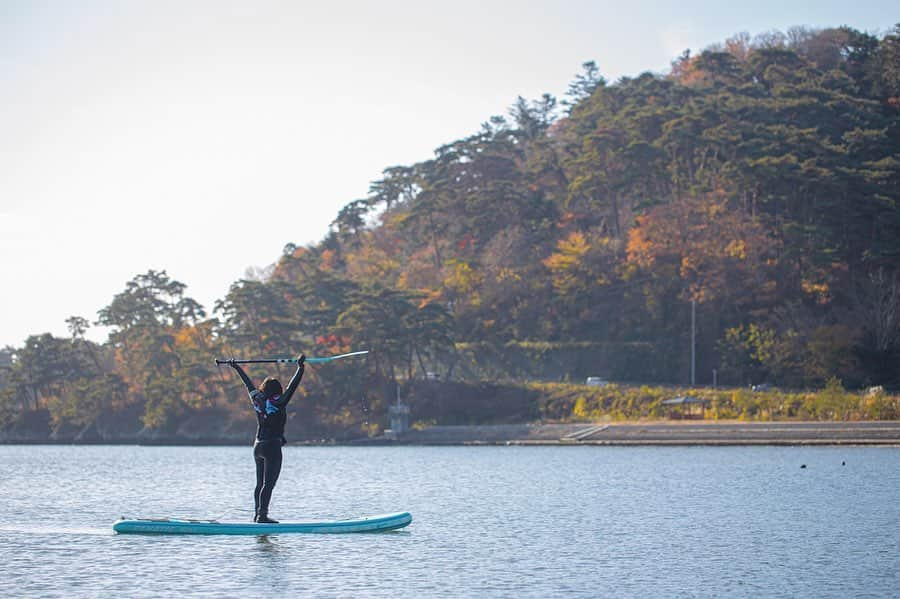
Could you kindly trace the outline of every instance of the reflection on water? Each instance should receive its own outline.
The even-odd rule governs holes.
[[[261,535],[256,537],[258,549],[261,553],[270,553],[276,551],[278,546],[272,539],[269,535]]]
[[[273,536],[263,535],[254,538],[254,554],[248,564],[249,568],[255,581],[254,587],[258,590],[268,589],[277,590],[286,590],[285,573],[290,566],[287,554]]]
[[[121,515],[146,516],[172,515],[243,520],[252,509],[253,463],[247,448],[97,447],[4,446],[0,448],[0,544],[7,576],[0,576],[0,596],[102,596],[161,597],[185,593],[228,596],[279,592],[320,597],[519,596],[746,596],[769,595],[801,597],[892,596],[900,586],[900,487],[899,448],[630,448],[598,447],[288,448],[286,465],[273,496],[271,514],[281,520],[343,518],[406,510],[413,512],[413,525],[400,531],[361,535],[167,536],[113,536],[110,524]]]

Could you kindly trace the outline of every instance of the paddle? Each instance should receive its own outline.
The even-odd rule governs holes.
[[[268,358],[264,359],[239,359],[231,360],[215,359],[216,365],[228,364],[232,362],[236,364],[282,363],[287,364],[291,363],[295,364],[299,360],[296,358]],[[326,357],[309,357],[304,361],[309,364],[314,364],[325,363],[340,359],[356,356],[368,354],[368,350],[349,353]]]

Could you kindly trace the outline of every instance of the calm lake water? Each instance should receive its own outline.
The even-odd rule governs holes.
[[[403,531],[363,535],[288,535],[260,537],[115,536],[110,526],[119,515],[251,519],[253,468],[250,447],[0,446],[0,596],[166,597],[184,593],[209,596],[423,597],[531,597],[576,596],[704,597],[708,596],[883,597],[900,595],[900,448],[729,448],[521,447],[358,448],[344,447],[286,447],[284,471],[273,496],[271,515],[282,520],[357,516],[409,510],[414,523]]]

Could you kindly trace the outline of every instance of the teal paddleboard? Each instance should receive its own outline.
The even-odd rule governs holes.
[[[155,519],[121,519],[113,524],[113,530],[119,534],[240,535],[261,535],[295,533],[306,533],[329,534],[375,532],[393,530],[405,527],[411,523],[412,517],[408,511],[362,518],[326,521],[282,522],[275,524],[264,524],[237,522],[222,522],[214,520],[194,520],[167,518]]]

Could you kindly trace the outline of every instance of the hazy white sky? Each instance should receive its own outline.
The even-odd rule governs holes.
[[[209,309],[248,268],[272,264],[289,241],[300,245],[320,240],[343,204],[365,195],[384,167],[426,160],[437,146],[475,132],[491,115],[503,114],[519,95],[534,99],[546,91],[561,97],[583,61],[595,60],[608,80],[649,70],[662,71],[685,48],[697,50],[744,30],[752,34],[796,25],[827,26],[845,25],[881,33],[900,20],[897,1],[730,2],[689,0],[661,3],[642,0],[611,2],[576,0],[431,2],[427,0],[332,1],[107,1],[0,1],[0,278],[2,285],[0,344],[20,346],[28,335],[46,332],[66,336],[65,318],[75,314],[90,319],[136,274],[159,268],[188,285],[188,293]],[[277,224],[277,234],[262,234],[266,220]]]

